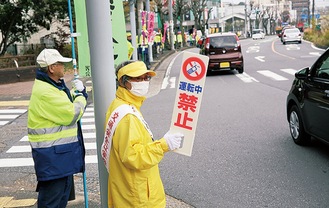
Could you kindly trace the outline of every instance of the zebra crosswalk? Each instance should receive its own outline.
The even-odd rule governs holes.
[[[12,146],[5,152],[7,158],[0,158],[0,168],[7,167],[20,167],[33,166],[34,164],[31,153],[31,148],[29,144],[27,135],[25,135],[16,144]],[[86,111],[81,120],[82,125],[81,125],[84,137],[85,147],[86,151],[86,155],[85,159],[86,163],[98,163],[97,157],[96,144],[96,132],[95,127],[94,110],[93,105],[89,105],[86,109]],[[16,111],[18,113],[11,116],[16,118],[20,115],[18,112],[22,113],[20,114],[27,112],[22,109],[15,109],[20,111]]]
[[[276,81],[285,81],[290,80],[294,77],[293,76],[298,70],[290,68],[284,68],[286,69],[281,69],[278,71],[283,72],[284,75],[274,72],[270,70],[259,70],[258,69],[257,74],[261,75],[266,78],[269,79]],[[238,73],[234,74],[237,78],[239,78],[242,82],[246,83],[259,82],[256,78],[249,75],[249,74],[245,72],[241,74]],[[175,88],[176,77],[167,77],[163,80],[161,89]]]
[[[0,109],[0,127],[5,125],[9,123],[20,116],[20,115],[24,114],[27,110],[28,109]]]

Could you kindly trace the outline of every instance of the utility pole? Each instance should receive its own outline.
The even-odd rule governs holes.
[[[247,27],[248,29],[247,20],[247,0],[245,0],[245,9],[244,7],[245,13],[245,28],[244,35],[246,39],[247,37]]]
[[[130,0],[129,4],[130,6],[130,20],[131,28],[132,40],[132,44],[134,48],[133,55],[133,60],[137,60],[138,59],[138,55],[137,54],[138,48],[136,40],[137,40],[136,31],[135,8],[135,1],[137,0]]]
[[[88,29],[89,43],[90,47],[91,69],[93,88],[93,97],[96,132],[97,156],[99,162],[98,166],[99,176],[101,207],[104,208],[108,207],[108,189],[107,191],[108,183],[108,174],[101,155],[101,146],[103,142],[104,134],[104,125],[106,112],[109,105],[115,97],[116,83],[114,65],[114,59],[112,35],[112,23],[110,13],[110,5],[109,1],[90,1],[86,1],[86,9]]]
[[[169,30],[170,40],[171,50],[175,50],[174,45],[174,38],[173,25],[173,21],[172,6],[172,0],[169,0],[168,6],[169,14]]]
[[[234,19],[233,6],[233,1],[231,5],[232,7],[232,26],[233,34],[235,32],[234,23]]]
[[[315,28],[315,0],[313,0],[312,3],[312,30],[316,29]]]

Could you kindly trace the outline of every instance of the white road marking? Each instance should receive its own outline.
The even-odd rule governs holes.
[[[1,168],[6,167],[19,167],[34,166],[34,162],[32,158],[6,158],[4,159],[0,159],[0,166]],[[97,155],[86,155],[85,158],[85,162],[88,164],[92,163],[97,164],[98,162]]]
[[[96,133],[94,132],[90,133],[83,133],[83,138],[86,139],[96,139]]]
[[[82,124],[82,126],[81,126],[83,130],[88,130],[95,129],[95,125],[94,124],[90,125],[86,125]]]
[[[20,115],[13,114],[15,115],[11,114],[7,114],[9,115],[0,115],[0,119],[14,119],[18,117]]]
[[[29,145],[22,145],[20,146],[12,146],[8,151],[7,149],[6,153],[18,153],[31,152],[31,146]],[[85,149],[88,150],[96,149],[96,143],[85,143],[84,146],[85,144]]]
[[[266,57],[264,56],[256,56],[255,59],[262,62],[265,62],[265,60],[262,60]]]
[[[291,69],[287,68],[289,69],[280,69],[280,70],[289,74],[293,75],[299,70]]]
[[[247,48],[246,53],[256,53],[260,51],[260,46],[251,46]]]
[[[175,88],[176,77],[171,77],[169,80],[170,89],[171,88]]]
[[[0,109],[0,113],[4,113],[2,114],[9,113],[21,113],[22,114],[26,112],[28,110],[24,109]]]
[[[162,89],[166,89],[169,84],[170,84],[169,81],[169,77],[172,67],[172,66],[174,63],[174,62],[178,56],[182,53],[184,52],[182,51],[179,53],[173,58],[168,66],[165,77],[164,78],[162,82],[161,90]]]
[[[258,80],[250,76],[246,73],[245,72],[241,74],[234,74],[239,78],[244,82],[247,83],[255,82],[259,82]]]
[[[93,122],[94,124],[95,120],[94,117],[88,118],[86,118],[82,117],[81,121],[82,119],[82,123],[91,122]]]
[[[0,126],[5,125],[10,122],[6,120],[7,121],[0,121]]]
[[[273,72],[268,70],[263,70],[259,71],[256,71],[259,73],[265,76],[277,81],[281,81],[288,80],[288,79]]]
[[[85,117],[90,117],[94,116],[94,112],[86,112],[82,115]]]

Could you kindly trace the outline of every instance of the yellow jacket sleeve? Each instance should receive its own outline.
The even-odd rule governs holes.
[[[139,119],[135,115],[128,114],[121,120],[116,129],[113,138],[113,145],[114,151],[117,151],[121,161],[128,168],[132,169],[143,170],[148,169],[154,166],[159,164],[163,157],[164,153],[168,151],[168,147],[166,142],[163,138],[159,140],[153,141],[149,133]]]

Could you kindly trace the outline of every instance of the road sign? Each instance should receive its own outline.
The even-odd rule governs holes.
[[[209,58],[205,56],[194,53],[188,52],[184,52],[181,66],[180,73],[174,106],[172,118],[171,123],[170,132],[180,132],[184,134],[184,139],[183,144],[181,148],[175,151],[176,152],[187,156],[191,156],[199,112],[201,105],[202,96],[204,91],[204,86],[206,75]]]

